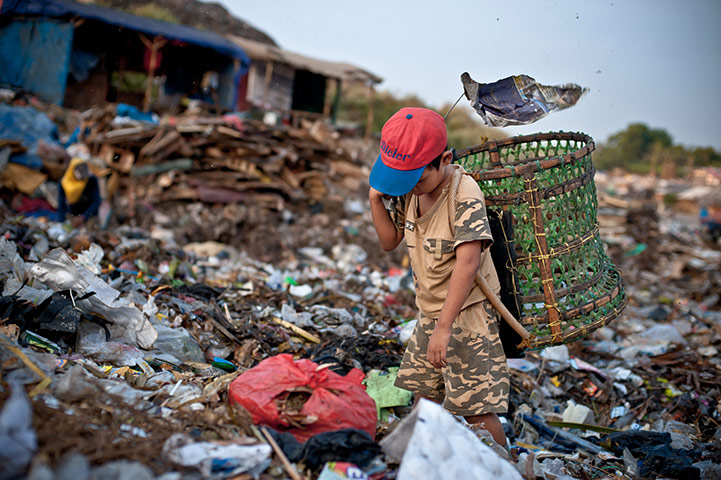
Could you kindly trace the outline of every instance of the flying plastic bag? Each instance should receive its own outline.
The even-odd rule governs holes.
[[[229,400],[246,408],[256,424],[267,425],[281,432],[287,431],[303,443],[315,434],[349,428],[364,430],[374,439],[376,426],[376,408],[374,400],[367,394],[361,383],[364,376],[360,370],[354,368],[344,377],[307,359],[294,361],[290,354],[281,354],[262,361],[233,380],[229,388]]]
[[[461,77],[466,98],[470,101],[472,106],[488,126],[499,127],[530,124],[542,118],[552,111],[565,109],[576,104],[587,89],[575,84],[569,84],[558,86],[547,86],[539,84],[533,78],[526,75],[518,75],[509,77],[487,84],[475,82],[466,71]]]

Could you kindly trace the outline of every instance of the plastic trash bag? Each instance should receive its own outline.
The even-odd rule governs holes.
[[[376,405],[361,384],[364,376],[360,370],[353,369],[345,376],[338,375],[327,368],[319,369],[317,364],[308,359],[294,360],[290,354],[282,354],[264,360],[235,379],[229,387],[229,396],[231,403],[239,404],[248,410],[255,423],[269,426],[281,432],[288,431],[302,442],[319,433],[347,428],[353,428],[365,431],[374,439],[376,424]]]
[[[488,126],[499,127],[530,124],[542,118],[552,111],[564,109],[575,105],[587,89],[571,83],[559,86],[548,86],[539,84],[533,78],[526,75],[515,75],[487,84],[475,82],[467,72],[461,75],[465,96],[470,101],[472,106]]]
[[[206,360],[202,350],[189,332],[183,327],[170,328],[156,323],[154,327],[158,333],[158,337],[153,346],[156,349],[177,359],[179,363],[188,361],[193,362],[203,362]]]

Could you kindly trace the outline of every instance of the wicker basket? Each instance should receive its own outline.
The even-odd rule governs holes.
[[[597,221],[597,196],[593,178],[595,171],[591,157],[594,146],[592,138],[584,134],[559,132],[520,136],[462,149],[457,152],[458,163],[478,182],[485,196],[489,216],[495,239],[504,238],[506,242],[499,242],[494,257],[502,284],[503,302],[531,335],[522,347],[532,349],[572,342],[607,324],[619,315],[627,302],[621,276],[605,253]]]

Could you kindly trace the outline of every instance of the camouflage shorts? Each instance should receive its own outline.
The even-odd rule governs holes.
[[[437,320],[421,314],[406,350],[395,382],[396,386],[441,403],[452,414],[466,416],[490,413],[506,413],[508,409],[509,379],[506,360],[498,332],[498,315],[487,299],[461,310],[454,323],[446,356],[448,365],[440,369],[433,367],[427,359],[428,342]]]

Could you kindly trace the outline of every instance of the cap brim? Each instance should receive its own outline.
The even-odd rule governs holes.
[[[418,182],[425,168],[425,166],[416,169],[403,171],[391,168],[385,165],[379,155],[374,165],[369,177],[369,182],[372,187],[386,195],[395,196],[400,196],[409,193]]]

